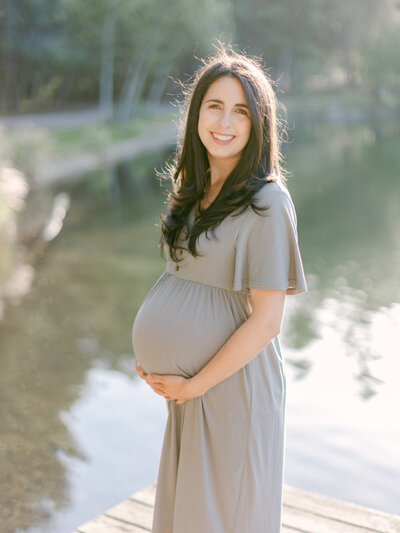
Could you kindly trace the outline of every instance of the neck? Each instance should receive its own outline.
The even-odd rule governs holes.
[[[237,164],[240,158],[221,160],[220,159],[216,160],[211,156],[209,154],[210,174],[210,187],[223,183],[235,167]]]

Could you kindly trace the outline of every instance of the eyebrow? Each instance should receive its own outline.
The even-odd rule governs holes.
[[[221,104],[225,104],[224,103],[222,100],[216,99],[210,99],[206,101],[206,103],[211,102],[216,102]],[[247,105],[246,104],[242,104],[238,103],[239,104],[235,104],[235,107],[240,107],[244,108],[249,109]]]

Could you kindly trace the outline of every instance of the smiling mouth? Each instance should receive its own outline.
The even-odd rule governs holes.
[[[224,135],[211,132],[211,134],[214,140],[220,144],[227,144],[232,141],[235,137],[234,135]]]

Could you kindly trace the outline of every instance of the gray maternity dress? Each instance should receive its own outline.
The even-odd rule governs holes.
[[[209,390],[203,395],[177,406],[174,399],[167,401],[168,415],[159,468],[152,533],[280,533],[284,458],[286,385],[284,363],[277,335],[244,367]],[[198,249],[202,256],[195,258],[185,249],[177,263],[172,261],[166,245],[166,268],[144,299],[133,324],[132,339],[135,355],[146,373],[171,374],[192,377],[203,367],[251,314],[249,289],[286,289],[288,295],[306,292],[307,288],[298,242],[296,212],[289,193],[281,182],[267,182],[254,197],[255,204],[271,207],[260,216],[249,207],[239,216],[228,215],[215,230],[215,239],[210,232],[199,235]],[[183,246],[194,221],[194,206],[178,242]]]

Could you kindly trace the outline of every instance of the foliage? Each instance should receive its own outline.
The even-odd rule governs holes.
[[[3,76],[0,81],[0,94],[3,112],[21,112],[62,107],[75,103],[99,101],[100,108],[108,119],[124,122],[137,115],[143,102],[156,108],[165,97],[176,89],[170,78],[182,78],[198,64],[197,59],[213,51],[212,45],[218,38],[250,53],[262,56],[283,91],[340,88],[369,89],[379,103],[397,102],[399,89],[398,79],[400,12],[397,0],[257,0],[163,0],[54,0],[50,3],[45,0],[3,0],[0,15],[0,53]]]

